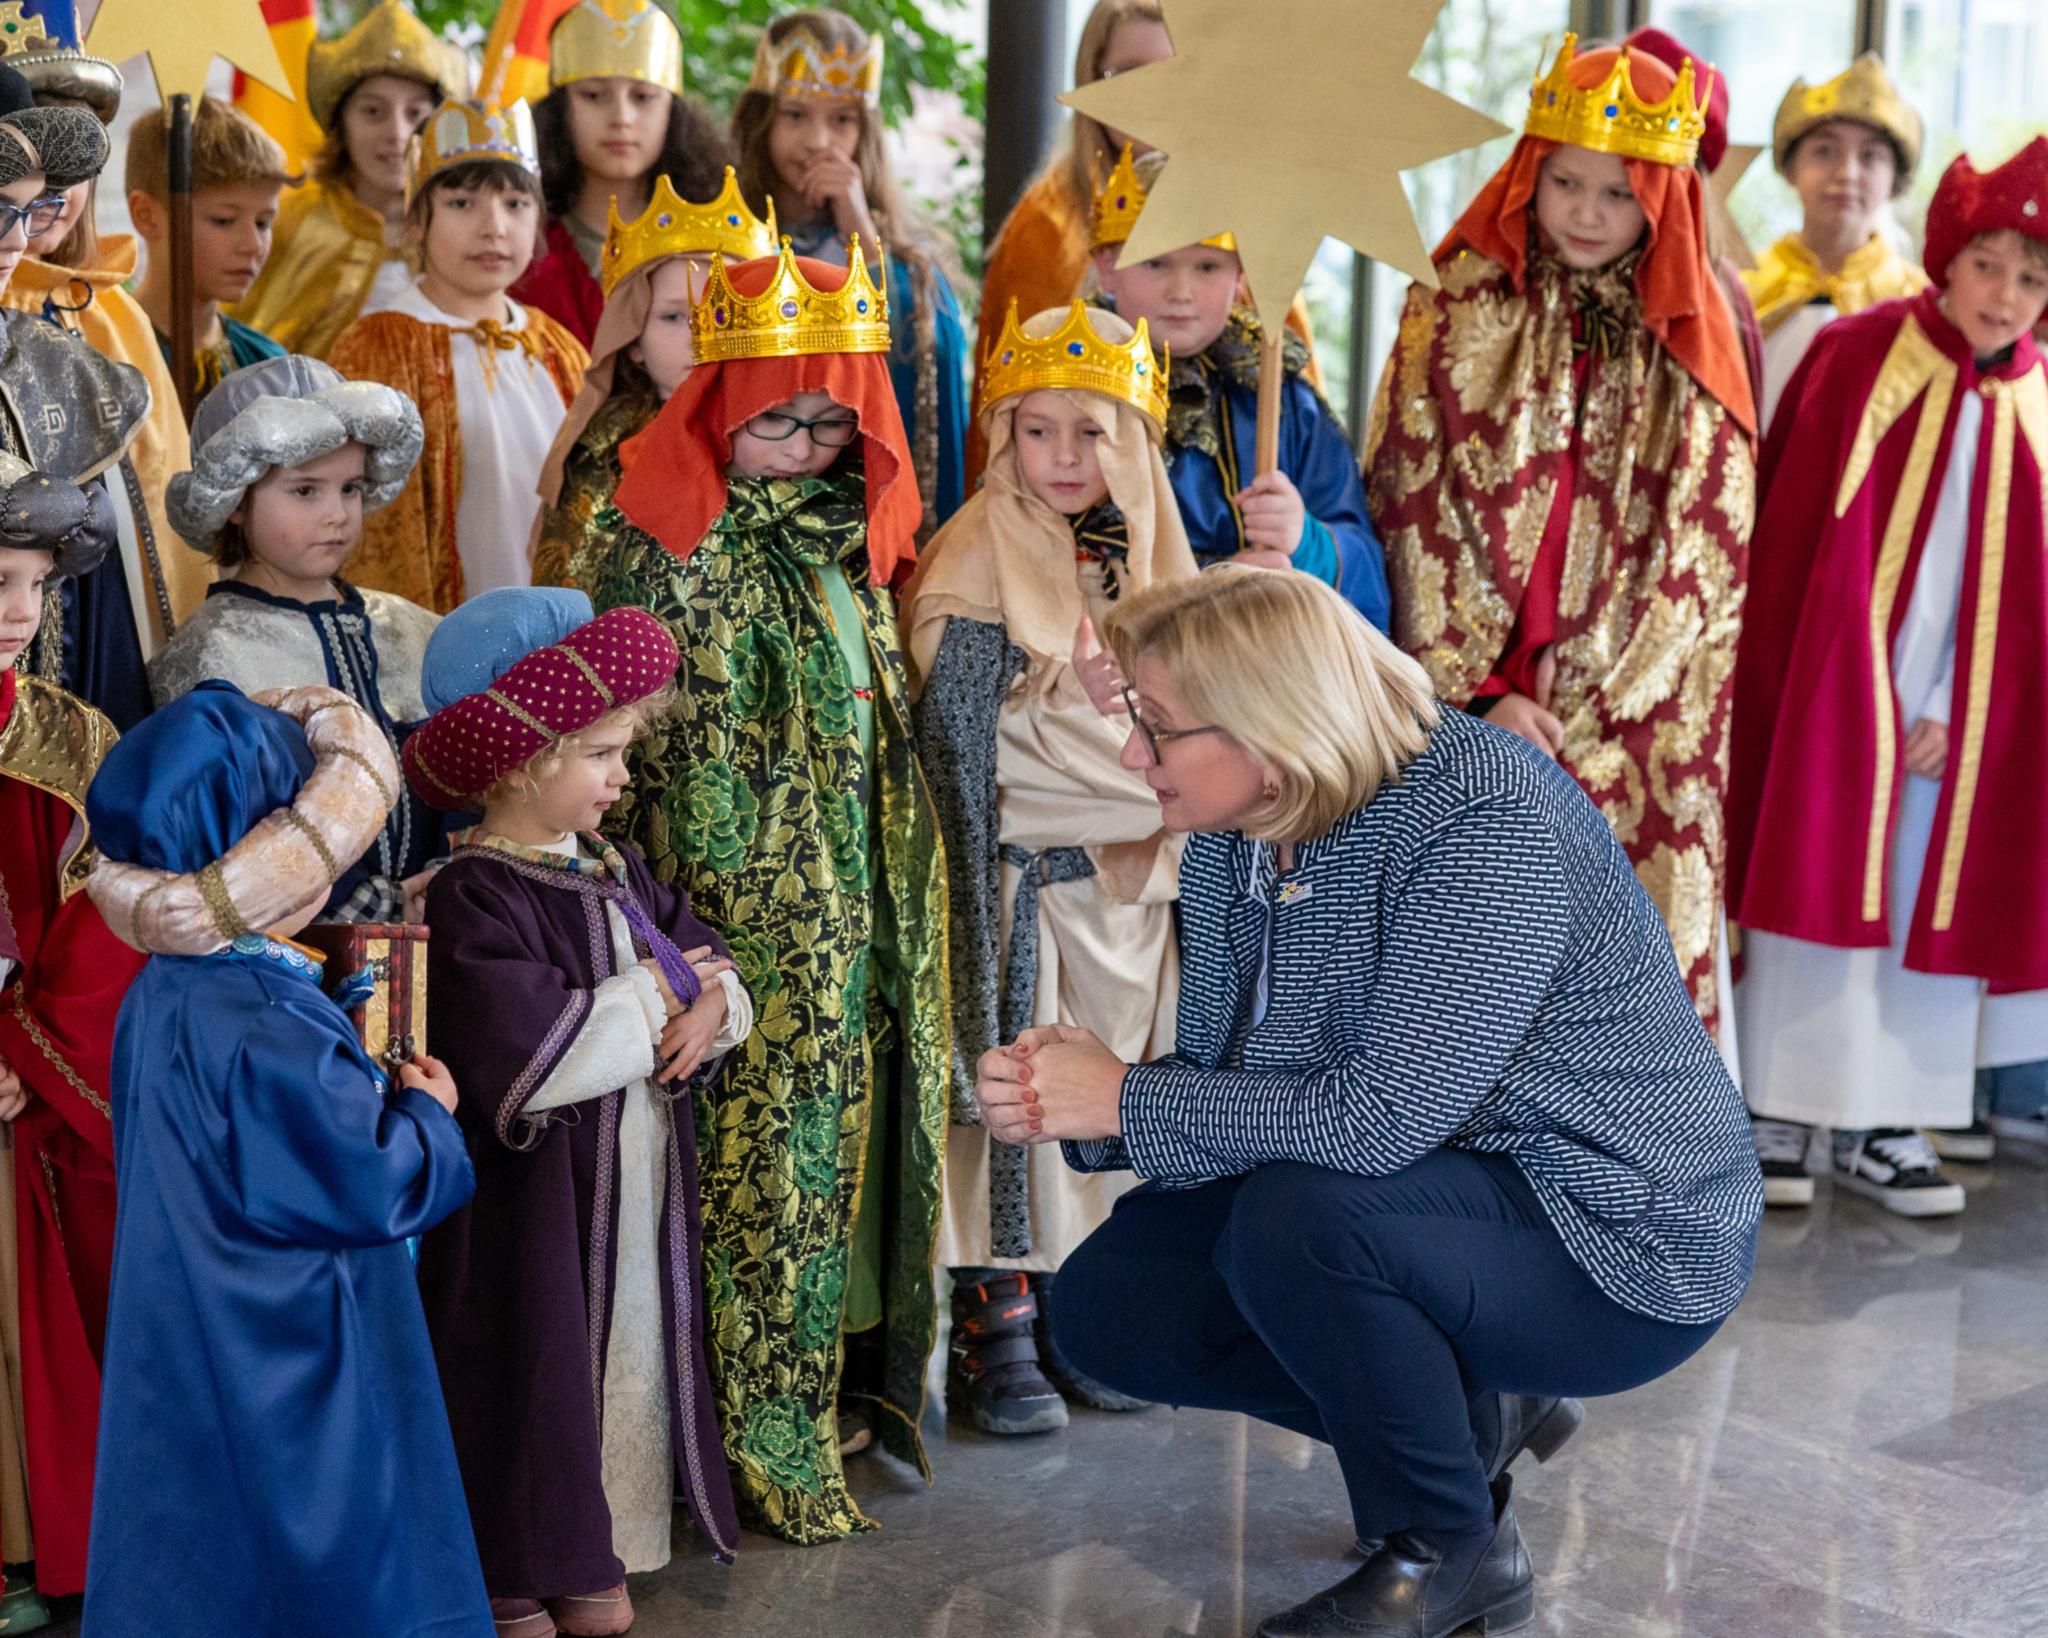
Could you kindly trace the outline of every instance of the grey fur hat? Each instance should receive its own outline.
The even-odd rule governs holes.
[[[192,428],[193,468],[170,479],[166,508],[171,526],[195,549],[212,552],[230,515],[241,505],[248,488],[274,467],[303,465],[353,441],[365,445],[366,455],[365,511],[388,505],[402,491],[422,451],[425,435],[414,401],[394,389],[376,383],[347,381],[323,361],[289,354],[250,365],[227,375],[199,405]]]
[[[56,573],[74,578],[92,572],[104,559],[117,539],[117,522],[103,485],[96,482],[83,486],[35,470],[15,456],[0,451],[0,549],[45,550],[53,554]]]

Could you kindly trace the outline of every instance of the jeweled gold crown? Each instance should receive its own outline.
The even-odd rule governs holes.
[[[1633,90],[1631,50],[1621,47],[1606,79],[1596,88],[1582,89],[1573,84],[1569,71],[1577,54],[1577,35],[1568,31],[1548,76],[1534,80],[1526,130],[1530,136],[1661,164],[1689,167],[1694,162],[1706,123],[1702,107],[1705,97],[1696,96],[1695,71],[1690,58],[1682,64],[1672,91],[1660,104],[1645,104]]]
[[[773,199],[768,200],[768,219],[764,222],[753,214],[740,191],[734,168],[728,165],[721,195],[706,204],[683,201],[665,174],[657,178],[648,209],[631,224],[621,221],[614,198],[601,263],[602,287],[607,296],[632,272],[649,262],[674,255],[719,253],[735,263],[775,254],[778,240]]]
[[[871,107],[879,102],[883,76],[884,46],[880,35],[871,35],[865,50],[855,54],[842,45],[826,48],[808,28],[797,28],[777,41],[764,29],[747,89],[773,96],[784,93],[807,99],[856,99]]]
[[[840,290],[820,291],[804,277],[789,238],[782,239],[777,268],[767,288],[758,296],[742,296],[730,285],[723,254],[714,254],[705,294],[693,311],[693,333],[698,361],[709,362],[828,354],[888,352],[891,344],[886,296],[871,280],[857,235],[848,242],[848,277]]]
[[[447,98],[466,96],[469,86],[468,60],[459,47],[441,38],[399,0],[381,0],[349,32],[334,40],[315,40],[308,49],[306,63],[306,99],[309,113],[323,130],[330,127],[343,99],[363,80],[377,74],[388,74],[425,83]]]
[[[415,197],[423,186],[438,173],[453,166],[480,160],[495,160],[519,166],[537,177],[540,168],[531,108],[522,100],[504,109],[460,99],[443,103],[413,137],[408,170],[408,199]]]
[[[1167,360],[1153,358],[1147,322],[1141,318],[1127,343],[1107,342],[1096,330],[1090,310],[1084,301],[1074,301],[1066,321],[1054,334],[1038,340],[1027,335],[1019,323],[1018,302],[1010,299],[1003,330],[983,360],[983,404],[985,408],[1005,398],[1041,390],[1081,390],[1099,393],[1132,405],[1164,429],[1168,405],[1166,386]]]
[[[1774,120],[1773,145],[1775,167],[1784,173],[1794,144],[1815,127],[1832,119],[1848,119],[1874,128],[1894,141],[1901,160],[1894,191],[1904,192],[1917,165],[1924,139],[1920,115],[1901,97],[1876,52],[1866,52],[1845,72],[1819,85],[1809,87],[1804,80],[1795,81],[1782,100]]]
[[[1149,195],[1137,172],[1132,145],[1127,142],[1108,178],[1098,191],[1093,204],[1091,241],[1094,248],[1122,245],[1130,239]],[[1233,234],[1226,232],[1201,241],[1206,246],[1234,252],[1238,248]]]
[[[587,78],[624,77],[656,85],[680,95],[684,90],[682,38],[674,21],[650,0],[582,0],[557,22],[549,39],[549,82],[552,89]]]

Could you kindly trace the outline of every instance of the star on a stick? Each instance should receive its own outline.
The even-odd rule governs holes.
[[[116,64],[138,55],[148,55],[160,97],[166,102],[181,91],[197,99],[203,94],[212,60],[217,56],[289,99],[294,95],[262,13],[260,0],[180,0],[173,6],[162,0],[105,0],[93,22],[85,49]]]
[[[1444,0],[1164,0],[1175,55],[1167,60],[1078,89],[1060,99],[1081,112],[1160,148],[1171,156],[1124,252],[1125,261],[1144,260],[1229,230],[1234,236],[1261,318],[1276,324],[1300,288],[1325,235],[1433,286],[1434,272],[1401,181],[1401,172],[1505,134],[1502,125],[1410,75]]]

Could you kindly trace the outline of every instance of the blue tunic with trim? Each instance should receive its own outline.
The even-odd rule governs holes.
[[[119,1198],[84,1627],[89,1638],[215,1638],[226,1633],[301,1638],[490,1638],[494,1630],[405,1238],[434,1225],[470,1198],[474,1176],[456,1120],[420,1091],[384,1092],[384,1078],[299,952],[257,936],[213,957],[153,957],[123,1003],[116,1028],[112,1097]]]

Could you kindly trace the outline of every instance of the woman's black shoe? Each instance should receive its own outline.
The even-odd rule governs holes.
[[[1258,1638],[1443,1638],[1510,1633],[1530,1623],[1534,1615],[1534,1569],[1505,1495],[1492,1541],[1461,1589],[1437,1584],[1445,1559],[1439,1548],[1405,1531],[1389,1537],[1360,1569],[1320,1594],[1268,1620],[1258,1628]]]
[[[1506,1394],[1498,1394],[1500,1430],[1488,1472],[1489,1482],[1500,1477],[1525,1450],[1535,1456],[1539,1463],[1546,1463],[1577,1432],[1584,1419],[1584,1406],[1578,1399]]]
[[[1035,1332],[1039,1309],[1026,1275],[1017,1271],[955,1270],[947,1390],[948,1413],[968,1420],[984,1432],[1007,1436],[1046,1433],[1064,1428],[1069,1420],[1065,1402],[1042,1372]]]

